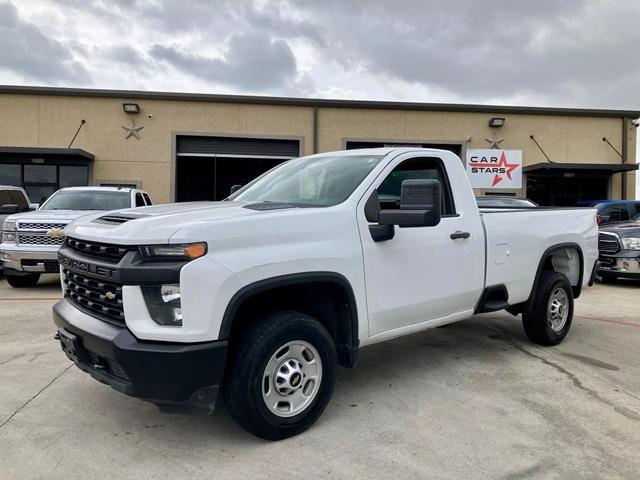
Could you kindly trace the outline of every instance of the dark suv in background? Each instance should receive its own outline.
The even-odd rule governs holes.
[[[640,200],[595,200],[593,201],[587,201],[579,202],[577,206],[597,208],[598,212],[597,219],[599,224],[604,224],[629,221],[631,219],[640,214]]]

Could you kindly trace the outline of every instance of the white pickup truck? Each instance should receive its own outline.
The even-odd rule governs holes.
[[[42,273],[59,273],[57,252],[65,237],[64,228],[73,220],[87,214],[104,211],[150,205],[151,201],[147,193],[139,189],[114,187],[69,187],[59,189],[40,207],[35,210],[24,211],[4,218],[2,229],[2,243],[0,243],[0,258],[3,264],[5,277],[10,285],[17,288],[32,287],[36,285]],[[18,207],[17,204],[8,207]]]
[[[354,367],[360,347],[466,319],[477,313],[504,309],[522,317],[528,338],[541,345],[556,345],[567,335],[572,322],[573,300],[592,279],[598,255],[596,213],[593,209],[527,209],[479,211],[461,160],[451,152],[429,149],[390,148],[328,153],[296,159],[276,167],[222,201],[155,206],[86,216],[67,227],[68,238],[59,252],[65,298],[54,306],[53,316],[62,348],[81,370],[121,392],[154,402],[164,409],[188,408],[212,411],[220,388],[232,415],[246,430],[266,439],[281,439],[304,431],[321,415],[332,393],[337,365]]]

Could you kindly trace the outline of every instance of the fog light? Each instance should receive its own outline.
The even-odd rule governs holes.
[[[3,232],[2,235],[2,243],[8,243],[15,244],[16,242],[16,233],[14,232]]]
[[[181,297],[179,285],[159,285],[157,286],[147,286],[141,287],[144,298],[150,315],[154,321],[160,325],[167,326],[182,326]]]

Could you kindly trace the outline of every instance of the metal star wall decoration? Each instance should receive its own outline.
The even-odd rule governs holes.
[[[499,144],[503,142],[505,140],[503,139],[491,139],[485,138],[485,142],[486,140],[490,145],[490,147],[488,148],[495,149],[500,149],[500,148]]]
[[[128,127],[124,126],[120,127],[123,129],[127,132],[127,134],[125,138],[126,139],[130,138],[132,136],[136,138],[138,140],[140,139],[139,135],[139,131],[143,129],[145,127],[139,126],[139,127],[135,125],[135,121],[131,118],[131,126]]]

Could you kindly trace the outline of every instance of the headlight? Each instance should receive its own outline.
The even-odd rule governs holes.
[[[198,243],[167,245],[161,245],[141,246],[140,251],[143,258],[150,260],[192,260],[204,256],[207,252],[207,244],[204,242],[198,242]]]
[[[182,326],[181,297],[179,285],[160,285],[156,286],[145,286],[141,287],[146,305],[153,320],[160,325],[167,326]]]
[[[16,242],[16,233],[14,232],[9,232],[3,231],[2,236],[2,243],[6,243],[15,244]]]
[[[16,221],[14,220],[5,220],[3,223],[2,230],[5,231],[15,231],[16,229]]]
[[[640,250],[640,238],[634,237],[630,237],[628,238],[622,238],[623,249],[628,250]]]

